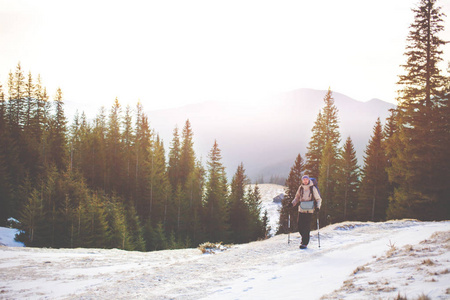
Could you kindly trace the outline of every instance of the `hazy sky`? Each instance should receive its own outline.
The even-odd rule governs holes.
[[[57,87],[61,87],[65,100],[83,103],[93,103],[110,107],[117,96],[124,107],[128,103],[134,106],[140,98],[146,110],[180,106],[185,104],[210,100],[237,101],[256,101],[275,94],[299,88],[331,89],[362,101],[378,98],[395,103],[397,77],[403,70],[398,66],[404,63],[405,40],[414,16],[411,10],[419,0],[388,0],[366,1],[359,0],[285,1],[206,0],[158,1],[74,1],[0,0],[0,81],[6,91],[9,71],[14,71],[19,60],[26,73],[30,71],[35,76],[40,75],[51,96],[55,95]],[[450,42],[450,22],[446,17],[446,32],[440,36]],[[450,0],[440,0],[439,4],[444,7],[443,11],[450,15]],[[444,60],[450,60],[450,44],[446,44]]]

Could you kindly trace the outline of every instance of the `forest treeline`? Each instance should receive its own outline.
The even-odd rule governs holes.
[[[26,77],[19,62],[14,73],[10,71],[6,95],[0,87],[0,206],[2,226],[10,216],[18,219],[23,232],[19,238],[28,246],[65,247],[95,247],[118,248],[130,250],[153,250],[192,247],[206,241],[238,243],[264,238],[267,230],[267,215],[261,217],[261,196],[257,185],[251,191],[245,188],[249,182],[243,164],[238,167],[231,183],[227,183],[227,177],[221,161],[221,151],[216,141],[209,154],[205,169],[195,155],[193,148],[193,132],[188,119],[181,131],[176,126],[167,156],[162,139],[149,127],[149,122],[139,102],[134,110],[127,106],[123,112],[118,98],[107,112],[103,107],[93,121],[88,121],[84,113],[76,115],[70,125],[65,116],[62,92],[59,88],[51,102],[39,76],[35,82],[30,72]]]
[[[218,143],[214,142],[205,163],[196,157],[194,150],[194,134],[188,119],[180,130],[176,125],[167,153],[165,144],[150,126],[141,102],[134,108],[121,106],[117,98],[109,109],[101,108],[94,120],[88,120],[83,112],[69,122],[64,113],[64,97],[59,88],[51,101],[39,76],[25,75],[19,63],[14,72],[10,72],[5,89],[0,85],[0,225],[5,225],[10,217],[19,220],[22,233],[19,238],[28,246],[63,247],[96,247],[146,251],[190,247],[206,242],[242,243],[267,237],[267,213],[261,215],[261,196],[257,185],[249,190],[244,164],[240,164],[229,182],[222,161],[222,155]],[[376,119],[365,153],[363,165],[359,167],[351,136],[343,142],[339,130],[339,114],[330,88],[324,99],[324,104],[315,121],[305,157],[298,155],[286,180],[286,195],[281,209],[278,232],[288,232],[288,213],[295,220],[297,212],[287,209],[287,203],[293,199],[304,174],[318,179],[323,202],[319,217],[322,225],[348,220],[379,221],[396,218],[416,218],[422,220],[447,220],[450,214],[450,139],[449,116],[450,80],[439,68],[443,53],[439,48],[446,43],[438,36],[443,30],[443,15],[434,0],[422,0],[414,10],[415,16],[407,39],[405,73],[399,76],[398,104],[384,124]]]
[[[415,17],[408,34],[405,55],[407,61],[402,67],[406,73],[399,76],[398,105],[393,109],[384,126],[379,119],[375,122],[372,134],[366,148],[362,167],[358,166],[356,155],[351,137],[347,137],[342,147],[339,126],[338,112],[330,89],[324,98],[324,106],[319,113],[312,129],[312,137],[308,146],[305,160],[299,154],[286,180],[286,195],[281,212],[279,232],[287,232],[288,214],[295,218],[297,213],[287,208],[287,204],[293,199],[301,181],[301,176],[305,173],[318,179],[320,191],[323,199],[319,217],[322,225],[348,220],[371,221],[380,221],[399,218],[414,218],[422,220],[441,220],[450,218],[450,113],[449,109],[450,87],[450,61],[446,77],[439,68],[439,64],[443,61],[441,48],[446,42],[438,36],[444,30],[443,19],[444,15],[435,0],[422,0],[413,10]]]

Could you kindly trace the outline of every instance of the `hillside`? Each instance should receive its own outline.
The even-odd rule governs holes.
[[[347,222],[320,229],[321,248],[318,248],[317,231],[312,232],[310,248],[304,251],[298,249],[299,241],[298,234],[291,234],[292,242],[287,245],[287,235],[282,235],[263,241],[231,246],[224,251],[213,254],[203,254],[199,249],[171,250],[145,253],[98,249],[45,249],[0,246],[0,298],[9,299],[34,298],[39,299],[251,299],[394,299],[399,294],[413,300],[422,294],[434,299],[448,299],[450,276],[450,222],[420,222],[412,220],[403,220],[380,223]]]
[[[311,134],[311,130],[319,111],[324,105],[323,101],[326,91],[322,91],[307,89],[300,89],[277,96],[267,101],[263,101],[257,106],[240,103],[231,103],[209,102],[173,109],[147,112],[151,125],[163,139],[168,148],[172,140],[175,124],[182,130],[186,119],[190,120],[194,134],[194,147],[198,155],[205,161],[214,141],[217,140],[222,151],[224,164],[227,169],[227,174],[231,177],[239,163],[243,162],[249,177],[254,180],[263,178],[267,181],[273,175],[287,177],[290,168],[294,162],[296,156],[300,153],[304,156]],[[379,116],[383,123],[394,105],[377,99],[366,102],[357,101],[339,93],[333,93],[336,105],[339,111],[340,127],[343,141],[351,135],[361,165],[365,148],[371,136],[373,127]]]

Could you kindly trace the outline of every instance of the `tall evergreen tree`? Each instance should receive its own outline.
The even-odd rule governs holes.
[[[180,144],[180,140],[178,131],[178,127],[177,125],[174,129],[173,133],[173,137],[169,152],[168,171],[169,179],[173,190],[177,190],[176,189],[180,181],[179,179],[180,177],[180,157],[181,153]]]
[[[184,186],[191,172],[193,172],[195,165],[195,153],[193,147],[193,133],[189,119],[187,119],[182,134],[182,140],[180,152],[179,169],[179,176],[181,185]]]
[[[261,211],[262,197],[259,188],[258,184],[255,184],[253,191],[250,187],[246,196],[247,200],[246,200],[248,208],[249,214],[249,219],[247,231],[249,232],[249,241],[261,239],[265,238],[267,234],[267,224],[268,220],[267,215],[267,211],[265,211],[265,216],[261,218]]]
[[[150,188],[148,180],[149,176],[151,173],[151,161],[149,160],[151,157],[152,141],[153,135],[148,122],[148,117],[143,114],[137,117],[138,123],[137,122],[135,141],[136,169],[136,188],[135,192],[136,210],[139,216],[143,219],[147,219],[150,211]]]
[[[203,196],[205,184],[205,170],[202,165],[201,161],[197,161],[194,170],[189,177],[186,185],[188,193],[189,203],[189,209],[187,215],[189,216],[187,222],[187,229],[188,235],[191,239],[194,244],[192,245],[197,245],[203,241],[204,232],[202,230],[201,221],[203,205]]]
[[[54,101],[55,107],[55,114],[51,122],[49,140],[50,138],[50,151],[52,163],[54,163],[58,170],[65,170],[68,165],[68,156],[66,134],[66,126],[67,122],[64,113],[62,92],[60,88],[58,88]]]
[[[179,220],[178,222],[180,225],[177,231],[179,236],[177,238],[185,238],[189,231],[191,231],[191,219],[193,211],[193,194],[194,184],[195,160],[195,153],[193,147],[193,133],[189,119],[186,122],[182,132],[182,138],[179,162],[179,185],[181,188],[179,211]]]
[[[355,151],[353,143],[350,137],[348,137],[345,144],[341,150],[338,165],[338,171],[336,179],[336,189],[335,204],[333,207],[333,214],[336,222],[355,219],[355,210],[358,198],[358,189],[360,184],[359,177],[359,167],[357,163],[356,151]]]
[[[307,161],[305,166],[307,172],[310,177],[318,178],[319,185],[323,201],[320,216],[323,224],[331,220],[328,219],[329,213],[329,208],[333,206],[333,201],[337,167],[338,151],[340,140],[339,124],[338,115],[338,111],[335,105],[331,89],[330,88],[324,98],[325,106],[318,116],[315,124],[313,128],[313,135],[309,144],[308,151],[306,155]]]
[[[132,114],[131,109],[129,105],[127,105],[123,122],[123,127],[124,129],[122,133],[122,140],[124,155],[124,177],[125,175],[124,182],[124,194],[126,198],[130,199],[132,194],[132,190],[134,179],[133,181],[132,162],[134,161],[133,156],[133,148],[134,134],[132,122]]]
[[[325,146],[323,136],[323,130],[322,126],[324,117],[322,111],[319,111],[317,118],[312,129],[312,135],[311,139],[307,148],[305,168],[306,172],[310,176],[315,178],[319,178],[320,170],[320,163],[324,147]]]
[[[107,166],[106,175],[107,179],[106,191],[109,192],[114,191],[118,193],[123,193],[122,185],[123,157],[123,151],[121,139],[121,107],[117,98],[116,98],[114,103],[111,109],[108,126],[106,134],[106,162]]]
[[[25,103],[26,90],[25,79],[21,65],[18,63],[14,75],[10,72],[8,81],[9,95],[8,108],[9,122],[12,129],[16,134],[23,128],[25,121],[26,110]]]
[[[222,158],[221,151],[218,146],[217,141],[216,140],[209,154],[209,159],[207,165],[207,179],[205,197],[205,201],[204,222],[206,238],[210,241],[216,242],[225,240],[227,236],[227,232],[228,228],[226,220],[228,218],[226,209],[227,197],[228,197],[227,184],[225,169],[221,162]]]
[[[358,213],[358,218],[363,221],[381,221],[386,219],[386,211],[388,206],[389,188],[388,176],[386,170],[387,160],[383,144],[383,132],[379,117],[373,129],[373,134],[365,151],[364,164],[362,171],[362,176],[361,187],[359,192]]]
[[[165,151],[163,142],[157,134],[152,153],[150,153],[151,157],[149,159],[151,162],[151,172],[149,175],[148,181],[150,186],[150,200],[149,215],[152,227],[156,228],[158,223],[165,224],[165,216],[170,205],[169,201],[171,193],[171,187],[169,181],[167,172]]]
[[[406,73],[399,76],[399,82],[398,113],[397,117],[398,131],[394,135],[395,141],[388,152],[392,154],[392,165],[389,169],[389,176],[395,187],[395,191],[389,209],[389,217],[394,218],[409,217],[427,220],[447,218],[450,213],[450,188],[447,181],[450,176],[450,162],[448,158],[450,154],[450,147],[448,117],[449,107],[448,78],[442,76],[438,65],[442,60],[442,53],[441,46],[446,43],[438,35],[444,30],[443,23],[444,16],[436,0],[421,0],[417,7],[413,9],[415,16],[408,35],[405,55],[407,60],[403,67]]]
[[[231,240],[236,243],[241,243],[248,242],[250,238],[249,226],[250,222],[250,215],[249,208],[246,201],[245,196],[245,188],[249,181],[248,177],[246,176],[244,166],[242,162],[238,167],[235,174],[232,179],[231,186],[231,192],[229,198],[229,220],[230,228]]]
[[[12,197],[12,188],[10,176],[8,166],[8,146],[11,142],[8,128],[6,111],[7,113],[7,106],[5,97],[4,93],[2,89],[2,85],[0,83],[0,226],[6,226],[6,221],[10,213]]]

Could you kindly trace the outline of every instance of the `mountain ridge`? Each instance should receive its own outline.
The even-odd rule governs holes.
[[[230,178],[241,161],[246,169],[246,174],[253,180],[267,179],[274,175],[287,177],[290,168],[299,152],[304,157],[311,135],[311,130],[319,112],[324,106],[323,99],[327,91],[323,90],[303,89],[297,89],[273,97],[267,101],[263,101],[258,105],[249,105],[245,103],[225,103],[217,101],[210,101],[187,105],[179,108],[150,111],[146,111],[151,125],[164,141],[166,146],[170,145],[173,138],[173,130],[177,125],[180,133],[187,119],[189,119],[194,133],[194,149],[197,155],[204,163],[215,139],[222,151],[223,163]],[[396,105],[377,99],[372,99],[366,102],[362,102],[351,98],[341,93],[333,92],[333,96],[337,108],[341,135],[341,144],[348,136],[352,138],[358,158],[359,164],[362,164],[364,151],[372,133],[372,129],[378,117],[384,122],[389,114],[389,110]]]

